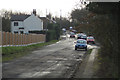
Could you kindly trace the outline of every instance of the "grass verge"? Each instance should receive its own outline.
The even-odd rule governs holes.
[[[27,46],[11,47],[2,47],[2,62],[9,61],[13,59],[15,59],[23,56],[31,53],[31,51],[36,50],[34,49],[40,48],[44,46],[52,44],[57,42],[59,40],[51,40],[53,41],[43,43],[35,44]]]
[[[102,54],[101,56],[103,49],[99,49],[98,51],[97,60],[98,63],[97,64],[98,68],[96,74],[99,78],[104,78],[102,77],[109,78],[119,78],[119,71],[118,73],[119,69],[117,65],[115,65],[115,60],[112,60],[114,59],[107,57],[109,56],[104,56],[103,58]]]
[[[88,49],[87,52],[88,54],[92,54],[91,53],[93,49]]]

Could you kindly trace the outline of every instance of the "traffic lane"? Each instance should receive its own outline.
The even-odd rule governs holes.
[[[46,76],[51,77],[55,77],[57,78],[66,72],[70,67],[68,67],[68,65],[70,66],[74,66],[74,65],[78,60],[78,56],[84,56],[82,55],[86,53],[83,51],[74,51],[74,39],[69,39],[71,40],[67,40],[61,41],[55,44],[51,45],[45,47],[40,50],[35,51],[31,52],[34,53],[29,55],[16,60],[17,61],[13,61],[9,63],[3,63],[3,77],[8,78],[31,78],[46,77]],[[49,76],[48,75],[49,73]]]
[[[63,42],[64,43],[67,41],[63,41],[61,42],[60,41],[57,45],[57,48],[55,44],[51,45],[45,47],[40,50],[35,51],[31,52],[34,53],[27,56],[21,58],[11,62],[5,63],[3,65],[3,73],[4,77],[5,75],[9,77],[17,77],[18,74],[26,72],[26,70],[34,66],[30,65],[32,64],[38,66],[36,62],[35,64],[34,61],[38,61],[38,60],[41,62],[38,62],[40,66],[41,63],[45,63],[46,61],[45,56],[47,56],[52,53],[55,51],[53,50],[58,51],[58,49],[63,48],[63,46],[61,47],[59,47],[63,44],[60,44]],[[43,59],[45,60],[42,60]]]
[[[23,61],[27,61],[27,59],[32,60],[32,59],[37,59],[46,55],[48,55],[50,53],[54,52],[54,51],[58,51],[59,49],[64,49],[65,46],[64,45],[66,45],[66,42],[68,45],[67,40],[64,41],[59,41],[59,42],[57,42],[56,44],[49,45],[39,49],[32,52],[33,54],[30,54],[19,59],[17,59],[13,61],[6,62],[2,64],[2,66],[5,66],[10,64],[14,64],[17,63],[17,61],[19,62],[19,61],[21,61],[21,64]],[[39,56],[37,56],[38,54]],[[71,41],[68,41],[71,42]],[[20,60],[23,60],[23,61]],[[37,56],[37,57],[36,56]],[[24,60],[25,59],[25,60]],[[19,63],[18,64],[19,64]]]
[[[71,50],[67,49],[63,49],[65,50],[62,50],[55,55],[60,55],[55,57],[56,58],[51,59],[51,61],[58,61],[58,63],[59,64],[53,65],[57,67],[53,68],[53,66],[49,68],[49,72],[52,72],[50,74],[42,76],[42,78],[66,78],[67,76],[67,79],[70,75],[70,74],[74,69],[74,64],[75,66],[78,62],[78,59],[80,60],[79,61],[81,60],[77,57],[79,56],[78,55],[79,53],[80,57],[81,58],[84,53],[83,51],[83,53],[81,52],[75,51],[75,52]],[[66,72],[70,71],[69,72],[69,73]]]
[[[27,61],[26,63],[28,62],[28,64],[30,64],[27,59],[31,58],[28,56],[26,59],[22,59],[25,60],[25,61],[20,61],[20,62],[16,63],[16,65],[20,65],[26,62],[25,61]],[[43,59],[45,59],[45,60],[41,60],[41,61],[44,61],[43,63],[45,62],[47,56],[48,57],[48,55],[43,58]],[[35,61],[35,59],[39,59],[34,56],[34,59],[32,55],[31,59],[33,58],[34,61]],[[27,64],[24,64],[24,66],[27,65]],[[40,52],[38,51],[37,53]],[[32,62],[29,60],[30,62]],[[13,67],[14,68],[14,66]],[[25,68],[23,67],[23,68]],[[44,52],[44,51],[43,51]],[[46,52],[45,53],[46,53]],[[37,54],[38,55],[38,54]],[[43,57],[43,56],[42,56]],[[52,58],[52,57],[51,57]],[[35,62],[34,62],[35,63]],[[42,62],[41,62],[42,63]],[[15,66],[16,67],[16,66]],[[30,66],[31,67],[31,66]],[[20,68],[20,67],[19,68]],[[5,69],[5,68],[4,68]],[[24,69],[23,70],[24,70]]]

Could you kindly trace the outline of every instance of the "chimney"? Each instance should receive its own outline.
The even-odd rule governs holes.
[[[33,9],[33,13],[36,17],[36,9]]]

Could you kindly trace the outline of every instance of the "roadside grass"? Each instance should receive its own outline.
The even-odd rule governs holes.
[[[94,63],[92,64],[94,64],[93,68],[94,72],[93,78],[101,78],[97,75],[99,74],[98,70],[99,71],[101,63],[99,60],[101,59],[99,53],[100,55],[100,50],[102,49],[98,49],[98,53],[96,53]]]
[[[57,42],[59,40],[51,40],[53,41],[43,43],[35,44],[27,46],[23,46],[13,47],[2,47],[2,62],[9,61],[13,59],[15,59],[23,56],[31,53],[31,51],[35,50],[36,49],[40,48],[44,46],[52,44]],[[1,62],[1,61],[0,60],[0,62]]]
[[[101,56],[102,49],[100,49],[98,50],[97,61],[99,63],[95,64],[98,66],[96,74],[99,78],[105,77],[108,78],[119,78],[119,73],[118,72],[119,70],[118,65],[117,67],[114,63],[114,60],[113,60],[106,56],[105,57]],[[107,68],[107,73],[106,71]],[[104,75],[103,76],[103,74],[104,74]]]
[[[88,49],[87,52],[88,54],[92,54],[91,53],[93,49]]]

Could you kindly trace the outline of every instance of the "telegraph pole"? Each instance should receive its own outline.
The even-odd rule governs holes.
[[[46,18],[47,16],[47,8],[46,10]]]
[[[61,23],[61,19],[62,21],[61,17],[62,19],[62,10],[60,10],[60,30],[62,28]]]
[[[46,28],[45,32],[46,36],[46,41],[44,42],[47,42],[47,29],[48,31],[47,26],[48,26],[47,17],[47,8],[46,11],[46,19],[45,28]]]

